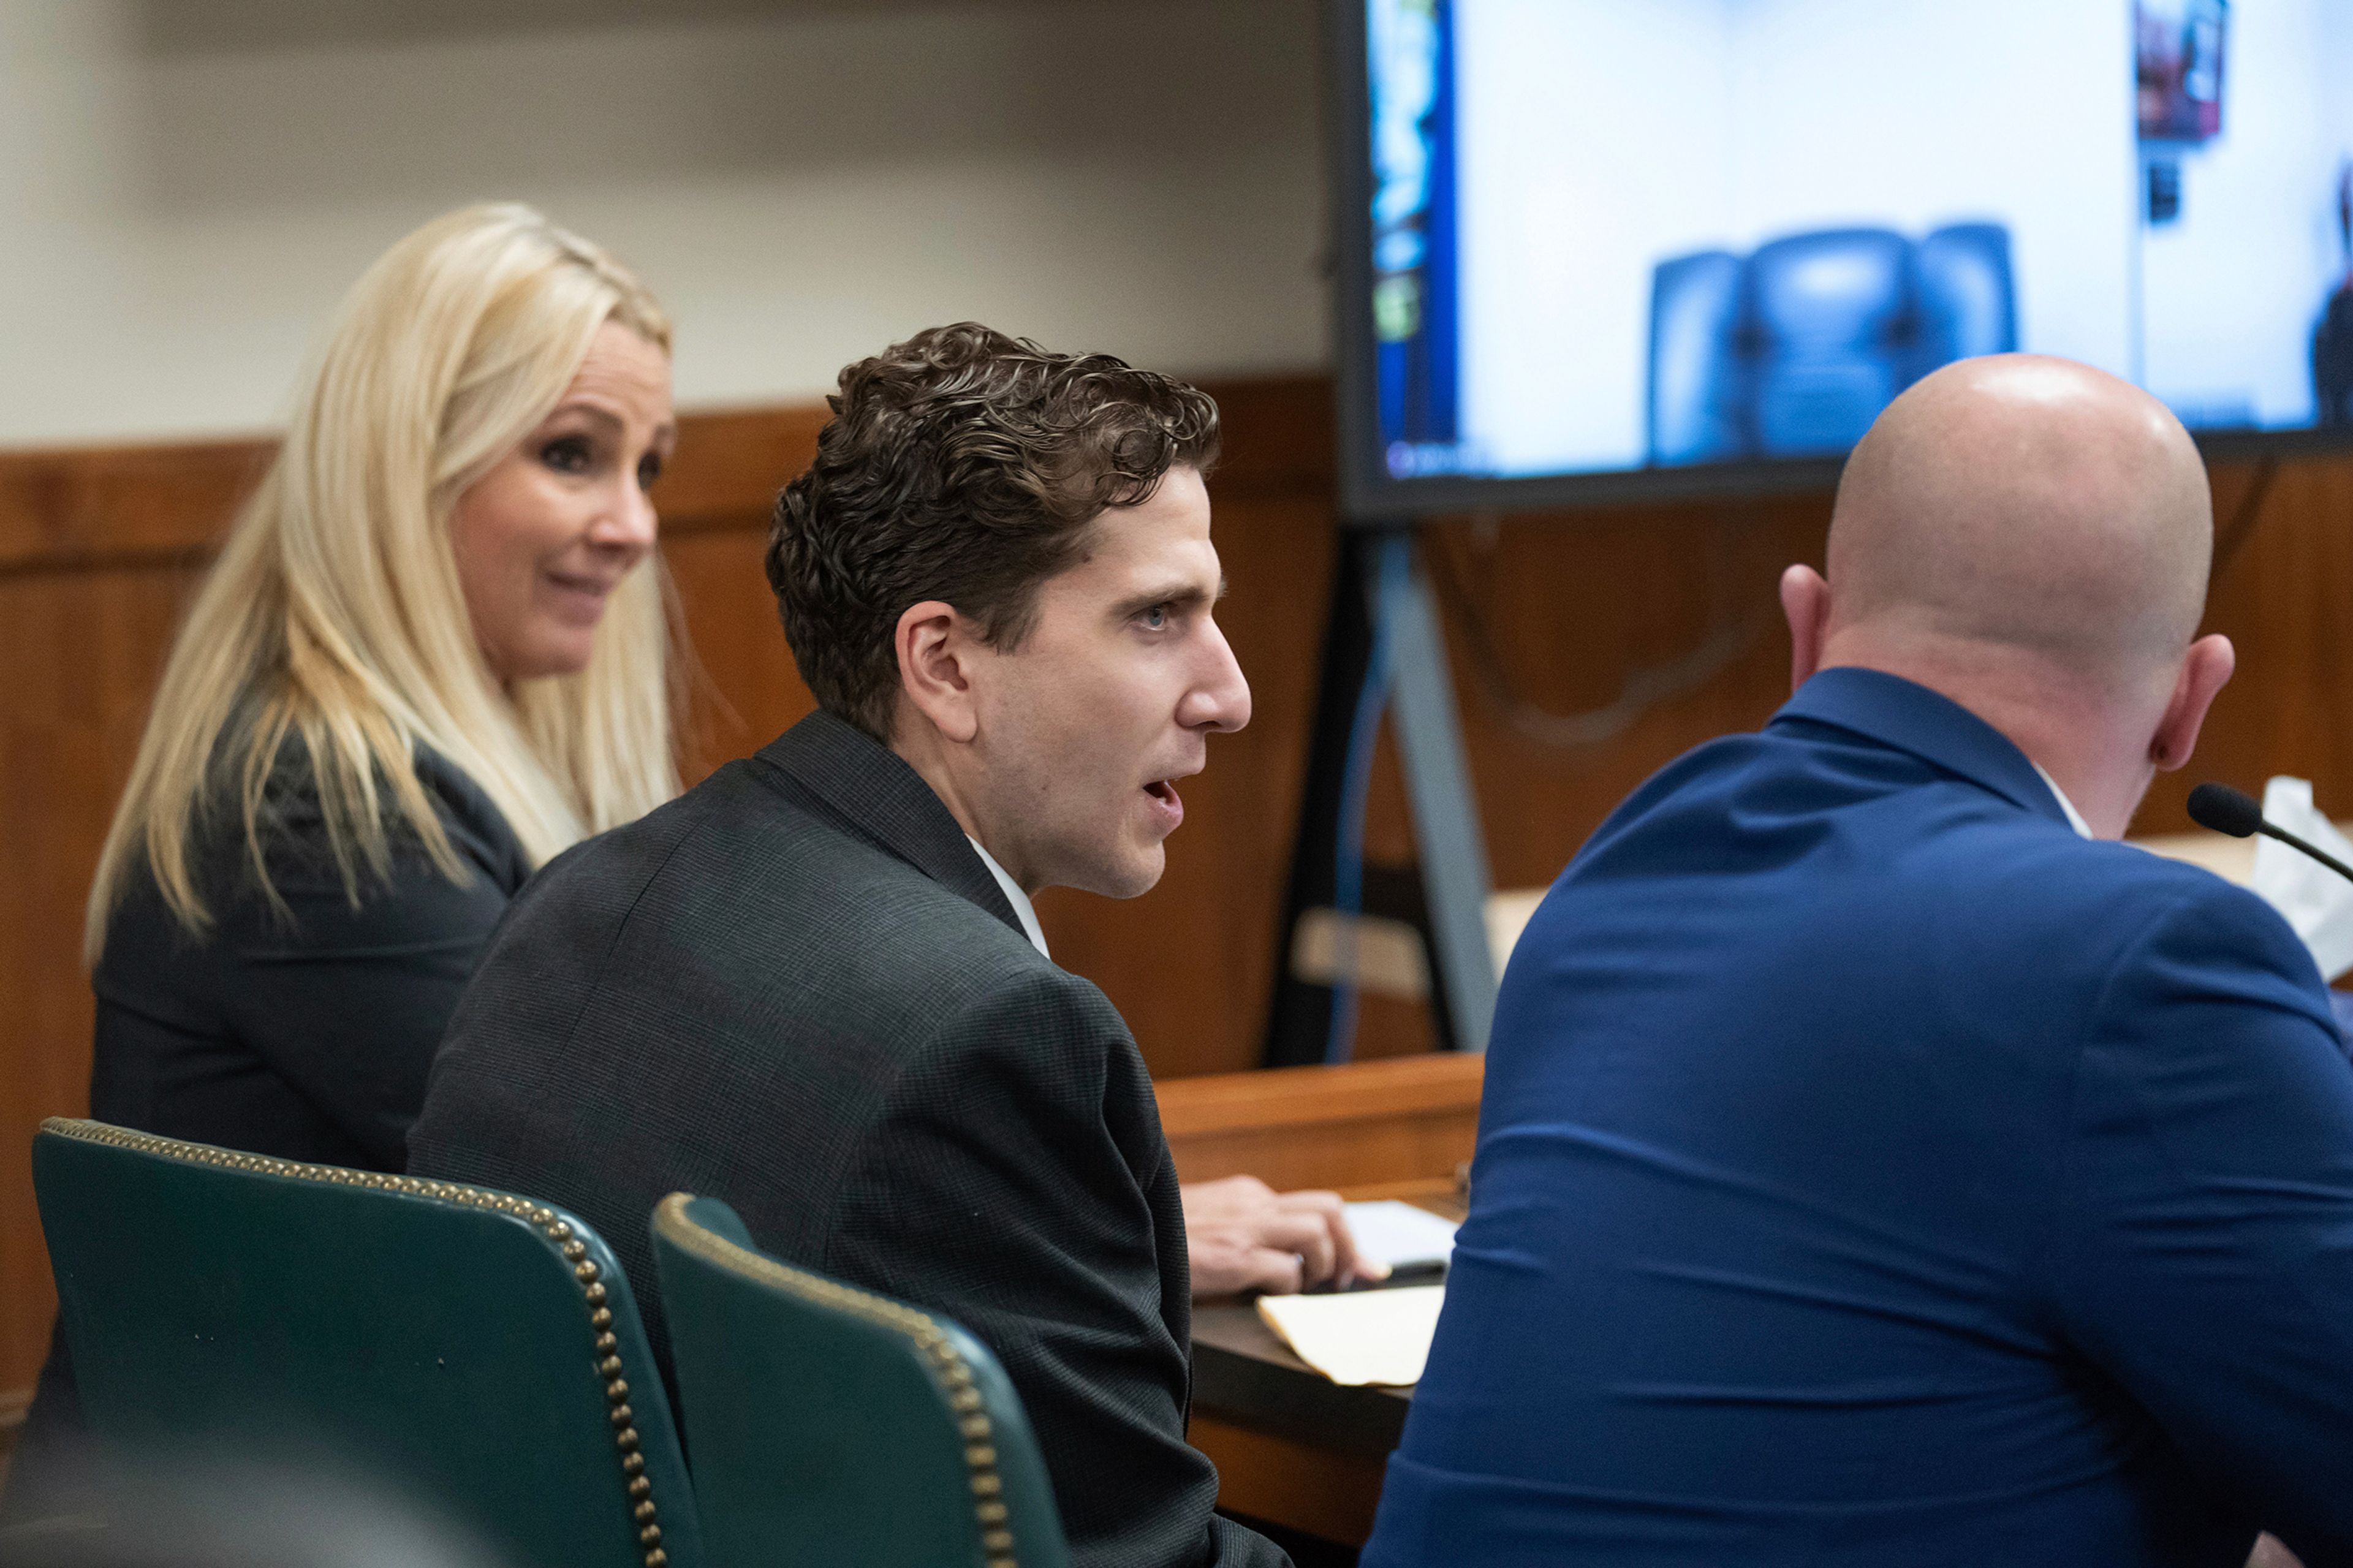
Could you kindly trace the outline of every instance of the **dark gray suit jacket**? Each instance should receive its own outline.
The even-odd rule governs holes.
[[[658,1356],[669,1367],[647,1225],[657,1200],[676,1189],[724,1199],[764,1247],[784,1258],[949,1315],[992,1346],[1018,1387],[1045,1453],[1075,1562],[1094,1568],[1285,1563],[1272,1544],[1213,1515],[1215,1471],[1183,1438],[1190,1378],[1188,1271],[1177,1184],[1146,1071],[1124,1023],[1096,987],[1057,968],[1028,943],[1005,897],[943,803],[902,760],[845,722],[820,712],[644,819],[582,845],[553,862],[517,899],[454,1018],[409,1145],[411,1173],[516,1190],[574,1208],[607,1237],[632,1278]]]

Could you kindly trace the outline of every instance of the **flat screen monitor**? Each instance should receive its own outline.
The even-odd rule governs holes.
[[[1825,483],[1880,409],[1910,383],[1952,359],[2013,349],[2065,355],[2130,379],[2166,401],[2210,449],[2328,444],[2353,434],[2353,4],[2327,0],[1332,0],[1344,495],[1350,516],[1371,521],[1444,511]]]

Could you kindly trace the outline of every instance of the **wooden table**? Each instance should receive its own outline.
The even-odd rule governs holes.
[[[1191,1439],[1219,1465],[1222,1506],[1347,1545],[1361,1545],[1369,1533],[1387,1459],[1400,1439],[1412,1389],[1339,1385],[1301,1360],[1265,1322],[1250,1300],[1230,1299],[1197,1303],[1193,1321],[1194,1395]],[[1459,1222],[1464,1211],[1460,1200],[1431,1199],[1420,1205]],[[1432,1281],[1420,1277],[1399,1284],[1422,1286]]]
[[[1388,1456],[1398,1443],[1409,1401],[1410,1390],[1342,1387],[1301,1362],[1272,1334],[1248,1302],[1198,1305],[1194,1321],[1195,1396],[1187,1438],[1219,1468],[1220,1507],[1346,1545],[1361,1545],[1369,1534]]]
[[[1250,1173],[1280,1188],[1330,1187],[1351,1198],[1401,1197],[1459,1219],[1459,1173],[1472,1153],[1484,1058],[1449,1054],[1324,1068],[1298,1068],[1173,1081],[1158,1088],[1162,1116],[1181,1179],[1190,1182]],[[1346,1545],[1360,1545],[1369,1533],[1387,1456],[1398,1441],[1410,1397],[1408,1390],[1341,1387],[1293,1355],[1245,1300],[1201,1302],[1194,1313],[1195,1384],[1189,1439],[1219,1467],[1221,1507]]]

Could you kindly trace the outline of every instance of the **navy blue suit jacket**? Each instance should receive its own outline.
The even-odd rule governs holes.
[[[1841,668],[1815,676],[1764,731],[1704,745],[1643,785],[1595,835],[1540,907],[1509,963],[1493,1029],[1472,1194],[1435,1346],[1390,1472],[1365,1568],[1420,1564],[2200,1565],[2237,1568],[2263,1525],[2318,1567],[2353,1562],[2353,1079],[2312,963],[2284,922],[2250,892],[2131,847],[2079,838],[2027,758],[1995,730],[1938,694],[1883,673]]]

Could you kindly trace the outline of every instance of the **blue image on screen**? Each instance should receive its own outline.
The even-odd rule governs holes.
[[[1338,0],[1366,18],[1369,195],[1356,244],[1371,295],[1353,300],[1353,426],[1369,437],[1349,459],[1375,508],[1386,484],[1447,479],[1542,480],[1836,458],[1906,386],[1953,359],[2018,349],[2073,358],[2144,385],[2200,434],[2353,428],[2353,5],[2341,0],[1973,0],[1968,7],[1788,0]]]
[[[1455,149],[1451,0],[1367,0],[1372,201],[1372,311],[1380,437],[1393,475],[1415,473],[1420,453],[1453,446],[1459,431]]]
[[[1648,461],[1656,466],[1839,455],[1852,447],[1897,393],[1937,367],[1961,358],[2016,350],[2017,319],[2008,229],[1997,223],[1971,222],[1941,226],[1916,242],[1890,229],[1854,226],[1775,238],[1744,258],[1718,249],[1660,262],[1653,276],[1649,365]]]

